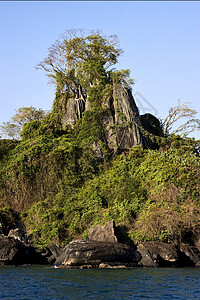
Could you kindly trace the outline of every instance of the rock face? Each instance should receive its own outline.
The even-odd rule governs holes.
[[[137,251],[139,251],[142,257],[142,258],[139,263],[139,265],[146,267],[157,267],[178,265],[178,260],[179,260],[177,248],[173,245],[165,243],[157,242],[142,242],[144,243],[140,243],[137,247]]]
[[[139,112],[131,92],[126,90],[123,86],[119,84],[115,84],[113,88],[113,93],[111,97],[106,100],[104,104],[101,104],[106,108],[108,108],[108,112],[102,120],[102,124],[105,129],[105,139],[109,148],[116,150],[126,150],[132,147],[137,145],[144,146],[145,141],[141,131],[142,127],[140,120]],[[88,99],[85,100],[81,99],[75,99],[71,98],[67,99],[63,98],[59,100],[61,111],[61,118],[62,128],[65,129],[67,125],[71,125],[73,128],[79,118],[82,118],[84,111],[91,110],[91,106]]]
[[[60,247],[56,245],[52,242],[51,242],[48,247],[49,247],[50,250],[54,258],[57,259],[62,255],[63,251]]]
[[[115,266],[129,263],[137,265],[136,264],[141,258],[139,253],[128,246],[119,243],[115,243],[95,241],[78,240],[72,242],[66,246],[63,252],[59,258],[55,261],[55,266],[58,266],[68,268],[78,268],[82,267],[92,268],[96,268],[100,266],[100,264],[105,263],[109,265],[112,264],[112,266],[117,265]]]
[[[2,235],[0,239],[0,263],[3,264],[15,264],[21,261],[22,261],[22,257],[25,251],[25,249],[24,245],[20,242],[14,239],[10,238],[6,238],[6,237]]]
[[[125,150],[123,149],[128,149],[134,146],[138,145],[143,146],[143,140],[141,130],[142,126],[139,117],[139,112],[131,92],[126,90],[122,85],[118,84],[114,86],[113,93],[113,98],[114,118],[113,122],[116,127],[116,142],[118,149]],[[110,142],[108,138],[108,143]]]
[[[62,111],[63,115],[62,120],[62,126],[64,130],[67,124],[72,126],[72,129],[76,123],[78,119],[82,118],[83,113],[85,110],[85,101],[82,99],[75,99],[69,98],[63,107]]]
[[[93,226],[89,231],[89,240],[101,241],[106,242],[118,242],[118,240],[115,233],[115,224],[113,220],[107,223],[103,226],[99,225]]]
[[[186,245],[188,244],[181,243],[179,249],[179,264],[182,266],[200,266],[200,253],[197,247]]]

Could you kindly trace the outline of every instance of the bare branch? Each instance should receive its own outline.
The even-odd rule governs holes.
[[[188,107],[189,103],[185,103],[181,104],[178,101],[178,105],[169,109],[169,111],[168,116],[164,119],[163,124],[164,130],[163,128],[164,134],[166,134],[171,130],[173,125],[179,121],[183,119],[184,119],[188,120],[170,133],[180,133],[180,135],[185,136],[192,132],[197,131],[195,130],[200,130],[200,120],[195,118],[197,111]]]

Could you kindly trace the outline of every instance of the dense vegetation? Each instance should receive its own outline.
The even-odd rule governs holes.
[[[190,238],[191,242],[194,235],[199,229],[200,213],[199,201],[200,187],[199,183],[200,175],[200,160],[198,150],[198,143],[189,139],[182,139],[178,136],[160,139],[160,150],[144,150],[140,147],[133,147],[127,155],[118,155],[113,158],[109,156],[102,161],[97,158],[90,147],[81,145],[77,137],[68,132],[58,137],[43,135],[24,141],[17,142],[5,140],[0,140],[1,150],[1,170],[0,174],[1,216],[5,214],[5,206],[11,215],[9,207],[14,211],[18,211],[28,226],[33,241],[40,245],[46,245],[52,240],[58,243],[66,243],[76,236],[82,236],[87,237],[87,231],[92,225],[114,219],[119,229],[126,229],[126,238],[134,240],[149,240],[172,241],[176,242]]]
[[[23,221],[27,227],[30,240],[37,245],[44,247],[51,241],[61,244],[65,244],[77,237],[87,238],[88,230],[92,225],[113,219],[126,242],[145,240],[154,240],[172,242],[188,241],[192,243],[196,233],[200,230],[200,206],[199,202],[200,192],[200,171],[199,142],[189,138],[182,138],[177,135],[164,135],[161,125],[157,119],[149,115],[140,118],[147,135],[155,140],[157,144],[156,150],[146,149],[136,146],[123,153],[114,153],[109,150],[105,142],[104,128],[101,123],[101,119],[107,112],[104,104],[105,94],[109,94],[114,83],[119,82],[128,88],[129,70],[107,71],[104,64],[115,64],[120,51],[115,49],[113,44],[106,43],[100,36],[91,36],[86,39],[73,40],[74,44],[69,41],[68,46],[73,48],[78,42],[81,46],[74,55],[87,55],[90,50],[94,60],[78,61],[72,64],[72,56],[67,57],[70,68],[59,69],[52,68],[58,72],[50,73],[57,85],[57,90],[53,110],[42,119],[36,119],[24,125],[21,134],[22,140],[12,140],[4,139],[0,140],[0,221],[7,225],[7,231],[10,225]],[[60,120],[63,95],[70,98],[72,93],[76,96],[90,98],[91,110],[85,112],[83,118],[79,120],[73,129],[69,126],[63,128]],[[97,156],[93,146],[94,141],[98,141],[103,151],[103,157]],[[105,56],[95,54],[99,46]],[[45,67],[50,61],[46,60],[40,66]],[[57,47],[50,50],[55,54]],[[85,71],[85,78],[81,77]]]

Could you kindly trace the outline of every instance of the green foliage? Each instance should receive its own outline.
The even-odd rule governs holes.
[[[16,147],[18,145],[19,141],[6,139],[2,139],[1,141],[0,139],[0,162],[4,159],[2,158],[7,158],[8,155],[10,151]]]
[[[3,228],[4,234],[8,234],[9,230],[14,227],[18,224],[19,227],[20,218],[21,220],[19,213],[18,213],[9,207],[2,207],[4,208],[0,208],[0,223]]]
[[[89,111],[84,123],[79,125],[74,134],[65,134],[56,137],[52,135],[43,135],[11,145],[7,154],[4,152],[7,158],[6,164],[1,161],[3,167],[0,172],[0,184],[1,206],[9,206],[21,212],[30,232],[30,238],[32,242],[40,246],[47,246],[51,240],[59,244],[65,244],[75,238],[87,237],[89,228],[95,224],[103,224],[107,221],[113,219],[117,225],[127,228],[129,239],[137,240],[184,241],[187,230],[194,232],[198,229],[200,210],[199,204],[200,192],[200,160],[198,152],[199,143],[189,139],[183,139],[177,136],[166,139],[159,150],[144,150],[140,147],[133,147],[127,156],[121,155],[109,161],[101,163],[92,150],[92,142],[98,134],[92,135],[94,128],[89,132],[84,132],[94,121]]]
[[[84,118],[76,125],[75,132],[76,130],[78,140],[87,143],[87,144],[92,143],[95,141],[102,140],[104,139],[104,129],[102,125],[102,121],[103,117],[106,112],[100,106],[89,111],[85,111],[84,114]]]
[[[25,123],[23,126],[21,133],[22,140],[29,139],[31,139],[37,136],[38,134],[38,128],[40,127],[41,123],[41,121],[35,120],[29,123]]]
[[[50,47],[48,55],[42,62],[37,65],[37,68],[45,70],[47,74],[53,81],[56,85],[58,94],[64,93],[75,98],[84,98],[89,88],[107,80],[107,75],[106,70],[117,63],[117,59],[122,50],[118,48],[117,36],[104,36],[98,32],[89,32],[82,30],[68,30],[65,34]]]
[[[106,143],[105,125],[107,116],[111,113],[106,107],[107,101],[112,98],[113,85],[119,83],[130,89],[131,82],[128,70],[115,71],[108,69],[116,63],[121,51],[116,45],[116,37],[103,37],[99,33],[86,35],[79,31],[69,31],[66,36],[51,47],[47,59],[40,63],[39,67],[45,70],[56,83],[57,89],[53,112],[46,115],[35,115],[29,119],[23,109],[15,119],[20,125],[24,124],[21,134],[22,141],[0,140],[0,149],[0,216],[6,224],[11,223],[21,215],[30,233],[29,237],[32,242],[42,247],[47,246],[51,241],[63,245],[75,238],[88,237],[88,229],[95,224],[103,224],[107,221],[113,219],[119,228],[124,228],[128,234],[127,238],[135,240],[184,241],[187,230],[193,233],[198,230],[200,207],[200,159],[199,155],[200,143],[190,139],[184,139],[179,136],[171,135],[167,138],[163,136],[162,124],[153,116],[149,114],[142,116],[141,120],[147,134],[157,141],[157,150],[144,150],[140,147],[133,147],[129,152],[114,156],[109,155],[109,150]],[[88,100],[91,107],[76,124],[74,129],[68,127],[63,130],[62,125],[62,115],[67,99],[72,96],[77,99]],[[124,115],[116,111],[121,122],[120,128],[127,128],[131,124],[124,119]],[[103,151],[103,157],[99,158],[95,151],[96,144],[100,146]],[[114,124],[113,131],[118,129]],[[22,120],[18,117],[23,114]],[[31,112],[37,112],[32,108]]]
[[[47,113],[47,112],[41,109],[35,109],[37,108],[30,106],[32,107],[23,107],[18,109],[13,117],[11,118],[9,122],[5,122],[0,126],[1,134],[2,135],[6,137],[18,139],[20,139],[20,134],[22,130],[23,125],[30,122],[35,121],[36,122],[32,124],[32,128],[34,131],[39,121],[44,119]],[[30,130],[28,130],[27,134],[30,135]]]
[[[123,85],[127,90],[131,90],[131,86],[134,84],[134,80],[131,78],[130,77],[130,70],[128,69],[124,69],[120,70],[117,70],[108,72],[111,79],[114,84],[118,83]]]

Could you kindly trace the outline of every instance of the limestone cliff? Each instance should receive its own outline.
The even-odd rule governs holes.
[[[105,139],[107,144],[110,149],[117,150],[126,150],[132,147],[137,145],[144,146],[144,139],[142,133],[142,125],[140,119],[139,112],[131,92],[127,90],[120,84],[115,84],[113,88],[112,96],[107,99],[103,104],[104,108],[108,108],[108,111],[105,115],[102,120],[102,125],[105,130]],[[82,118],[84,111],[91,110],[91,106],[87,98],[85,102],[83,99],[75,99],[69,98],[62,102],[62,112],[61,121],[63,129],[65,129],[66,125],[71,125],[73,128],[79,118]]]
[[[113,143],[115,143],[117,149],[121,150],[125,150],[137,145],[143,146],[143,141],[141,129],[142,127],[139,117],[139,112],[131,92],[126,90],[122,85],[118,84],[113,87],[113,96],[110,102],[110,109],[112,118],[110,118],[109,123],[107,127],[108,131],[107,141],[110,148],[113,148]]]
[[[83,114],[83,113],[85,110],[85,101],[82,99],[76,99],[68,98],[63,108],[62,115],[62,127],[65,128],[68,124],[72,126],[72,128],[73,128],[79,118],[82,118]]]

